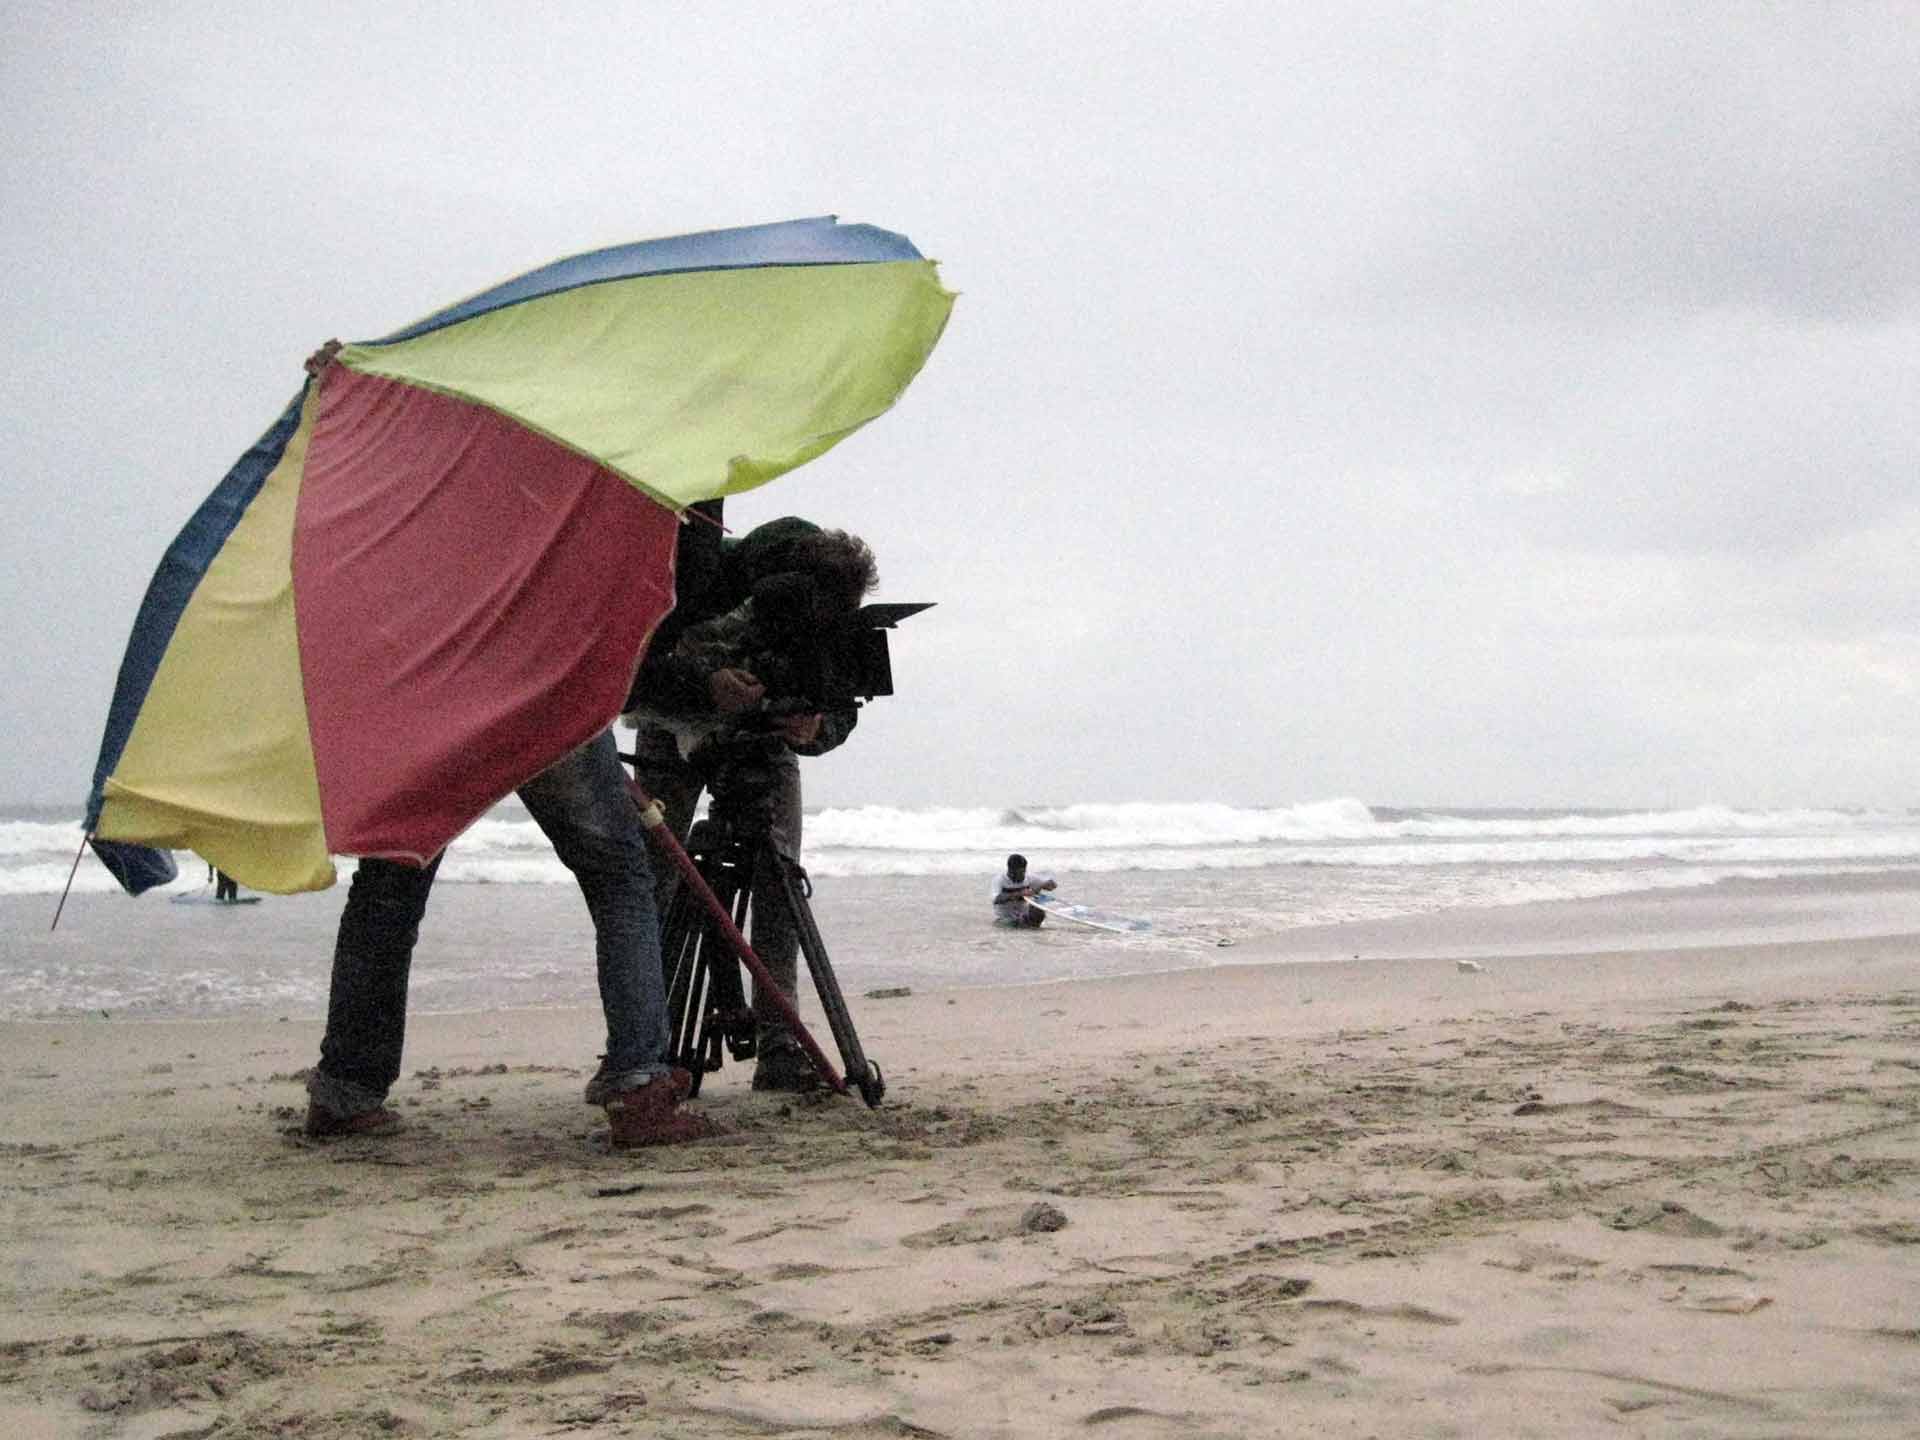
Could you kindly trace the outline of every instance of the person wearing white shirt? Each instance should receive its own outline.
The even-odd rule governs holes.
[[[1027,902],[1031,895],[1055,889],[1056,883],[1052,875],[1041,873],[1029,874],[1027,858],[1017,853],[1008,856],[1005,873],[996,881],[992,902],[996,924],[1019,928],[1038,928],[1046,920],[1046,911]]]

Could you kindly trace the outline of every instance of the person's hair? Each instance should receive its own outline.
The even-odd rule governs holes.
[[[863,540],[842,530],[823,530],[797,540],[795,549],[802,566],[811,574],[824,597],[850,611],[859,607],[863,597],[878,587],[877,562],[871,549]]]
[[[1016,853],[1008,856],[1007,863],[1007,868],[1010,873],[1017,868],[1024,869],[1028,863],[1025,856]]]

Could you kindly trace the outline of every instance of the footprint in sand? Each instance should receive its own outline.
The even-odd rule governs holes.
[[[1649,1114],[1646,1110],[1603,1099],[1572,1102],[1549,1102],[1537,1099],[1531,1099],[1515,1107],[1511,1113],[1517,1116],[1552,1114],[1585,1111],[1599,1117],[1637,1118]]]
[[[1750,1314],[1773,1303],[1771,1297],[1748,1292],[1696,1295],[1682,1293],[1668,1298],[1685,1309],[1703,1313],[1743,1315]]]
[[[900,1244],[915,1248],[978,1243],[1009,1238],[1019,1235],[1046,1233],[1064,1228],[1068,1222],[1064,1213],[1046,1202],[1036,1202],[1023,1207],[1015,1205],[994,1207],[973,1211],[965,1218],[902,1237]]]
[[[1719,1236],[1724,1233],[1723,1227],[1698,1215],[1674,1201],[1632,1203],[1623,1207],[1607,1218],[1605,1223],[1616,1230],[1644,1230],[1665,1235],[1695,1238]]]
[[[1507,1258],[1490,1258],[1485,1263],[1493,1267],[1523,1273],[1530,1273],[1537,1269],[1543,1269],[1553,1272],[1582,1272],[1600,1269],[1602,1262],[1550,1244],[1530,1242],[1520,1242],[1513,1247],[1511,1256]]]
[[[1890,1246],[1908,1246],[1920,1244],[1920,1224],[1904,1221],[1889,1221],[1882,1223],[1873,1223],[1855,1226],[1854,1233],[1874,1242]]]
[[[1461,1319],[1417,1304],[1405,1303],[1381,1306],[1364,1305],[1358,1302],[1335,1298],[1303,1300],[1300,1304],[1299,1309],[1334,1313],[1359,1318],[1394,1319],[1416,1323],[1443,1326],[1455,1326],[1463,1323]]]

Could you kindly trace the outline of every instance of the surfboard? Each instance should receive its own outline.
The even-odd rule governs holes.
[[[1028,896],[1028,902],[1052,916],[1116,933],[1142,933],[1151,930],[1151,922],[1065,900],[1045,892]]]
[[[176,895],[171,897],[172,903],[204,904],[224,906],[258,904],[264,897],[257,895],[249,895],[228,899],[219,899],[202,891]]]

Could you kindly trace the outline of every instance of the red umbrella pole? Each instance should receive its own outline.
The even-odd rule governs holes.
[[[628,780],[629,789],[639,807],[644,824],[666,852],[718,924],[726,939],[754,977],[756,998],[764,994],[782,1016],[824,1082],[837,1093],[846,1094],[849,1087],[802,1022],[796,1008],[761,961],[665,821],[663,809],[636,781]]]

